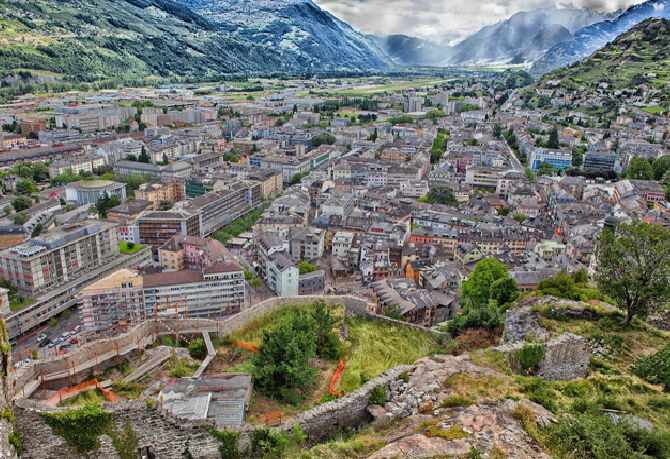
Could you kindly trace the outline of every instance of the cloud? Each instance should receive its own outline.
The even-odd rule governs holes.
[[[317,4],[362,32],[379,36],[395,34],[403,34],[447,44],[454,44],[471,35],[486,25],[491,25],[508,18],[515,13],[552,5],[556,3],[548,0],[376,0],[313,0]],[[577,7],[587,7],[604,12],[610,12],[620,8],[625,8],[635,3],[640,3],[645,0],[572,0],[572,4]]]

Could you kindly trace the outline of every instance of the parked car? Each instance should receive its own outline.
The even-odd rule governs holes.
[[[54,342],[50,342],[48,345],[49,348],[53,348],[57,344],[55,340]]]
[[[70,332],[66,332],[62,335],[62,339],[64,340],[70,337],[71,335],[71,333]]]
[[[78,325],[73,329],[77,332],[79,332],[81,328],[81,325]]]
[[[73,336],[79,333],[80,330],[79,330],[75,328],[71,333],[72,337]]]
[[[41,343],[43,340],[47,338],[47,334],[42,333],[37,336],[37,341]]]
[[[47,338],[43,340],[42,340],[39,345],[40,348],[44,347],[50,344],[52,342]]]
[[[70,344],[77,344],[78,342],[77,338],[73,338],[70,340]]]

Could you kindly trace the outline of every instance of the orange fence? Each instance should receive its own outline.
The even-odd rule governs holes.
[[[72,387],[60,390],[54,393],[45,403],[51,406],[56,406],[63,401],[76,396],[83,391],[95,388],[99,389],[104,397],[111,402],[116,402],[117,400],[114,394],[110,391],[103,388],[100,384],[97,379],[93,379]]]
[[[344,365],[344,359],[341,359],[338,368],[336,372],[333,376],[330,383],[329,391],[332,395],[333,394],[337,395],[341,397],[343,394],[337,391],[334,391],[333,388],[334,385],[341,375]]]
[[[246,349],[256,354],[258,354],[258,350],[257,349],[260,345],[261,344],[248,343],[244,341],[235,339],[231,339],[231,342],[241,348]]]

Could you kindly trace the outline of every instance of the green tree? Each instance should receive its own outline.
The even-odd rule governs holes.
[[[493,258],[486,258],[478,262],[474,270],[467,280],[463,284],[462,289],[463,295],[475,303],[475,305],[487,305],[491,297],[491,289],[494,282],[508,277],[507,267],[503,264]]]
[[[502,129],[500,125],[496,124],[495,123],[493,130],[494,138],[498,139],[502,137]]]
[[[3,208],[3,212],[7,215],[11,214],[12,210],[12,206],[10,204],[6,204]]]
[[[506,207],[501,207],[503,208],[497,209],[497,211],[498,215],[505,216],[509,215],[510,213],[510,209]]]
[[[319,269],[315,266],[311,265],[307,260],[304,260],[300,262],[299,261],[298,266],[300,271],[298,272],[301,274],[306,274],[317,270]]]
[[[116,425],[113,421],[111,424],[110,435],[112,439],[112,443],[120,458],[121,459],[139,459],[139,454],[138,450],[140,438],[133,430],[128,418],[126,417],[123,432],[118,432]]]
[[[430,188],[428,193],[427,198],[429,202],[437,203],[445,205],[458,206],[458,201],[455,196],[453,190],[448,186],[444,184],[437,184]]]
[[[543,161],[539,163],[538,170],[537,174],[541,176],[552,176],[555,171],[556,170],[554,165],[548,162],[544,161]]]
[[[18,212],[28,209],[32,206],[33,202],[29,197],[25,196],[15,196],[10,202],[11,206]]]
[[[491,298],[497,301],[499,305],[513,302],[519,295],[519,288],[517,282],[511,278],[507,277],[496,280],[491,286]]]
[[[259,390],[267,395],[295,403],[300,397],[298,391],[308,388],[315,381],[316,370],[308,365],[308,359],[315,357],[315,321],[305,309],[299,309],[294,307],[288,317],[280,321],[272,329],[263,331],[261,345],[258,349],[258,354],[254,355],[251,360],[253,366],[252,375]]]
[[[653,162],[652,166],[653,174],[653,179],[658,181],[662,179],[667,171],[670,170],[670,155],[665,155]]]
[[[168,154],[163,153],[162,157],[162,161],[163,165],[168,165],[169,163],[169,159],[167,155]]]
[[[208,350],[207,349],[206,344],[203,338],[195,338],[189,344],[187,349],[191,357],[195,359],[202,360],[206,358],[208,354]]]
[[[250,271],[246,270],[245,273],[245,280],[252,280],[253,278],[253,273]]]
[[[141,152],[139,156],[138,157],[138,161],[141,162],[146,163],[150,163],[151,161],[146,151],[146,150],[145,146],[142,146]]]
[[[13,225],[18,226],[24,225],[24,224],[30,220],[29,216],[26,212],[22,212],[16,214],[13,221]]]
[[[516,213],[515,215],[514,213],[513,219],[521,224],[528,219],[528,216],[524,214],[520,213]]]
[[[41,224],[37,224],[34,228],[31,234],[31,237],[34,238],[40,235],[43,229],[43,227]]]
[[[315,323],[315,351],[317,356],[327,359],[333,359],[341,357],[343,353],[343,349],[338,336],[332,329],[338,321],[332,315],[326,304],[322,299],[313,303],[311,315]]]
[[[551,132],[548,140],[545,146],[549,149],[559,149],[560,145],[559,144],[558,130],[556,125],[553,130]]]
[[[49,179],[49,175],[48,170],[45,164],[41,162],[36,162],[38,163],[33,163],[33,168],[32,166],[34,180],[38,182],[42,182]]]
[[[257,279],[253,279],[252,284],[253,287],[256,288],[260,288],[262,285],[262,281],[260,279],[256,278]]]
[[[30,166],[26,165],[20,167],[18,175],[22,178],[27,179],[33,179],[34,175],[33,171]]]
[[[38,189],[36,184],[33,180],[29,179],[24,179],[17,181],[14,192],[15,195],[31,195],[38,192]]]
[[[661,226],[636,221],[631,224],[621,224],[616,226],[616,235],[605,229],[599,238],[596,253],[599,265],[596,277],[599,290],[616,302],[617,307],[626,311],[626,316],[621,323],[622,327],[626,328],[634,316],[643,318],[660,309],[670,300],[670,291],[668,284],[670,273],[670,231]]]
[[[526,175],[528,179],[531,183],[535,181],[535,175],[530,168],[526,168],[525,171]]]
[[[652,167],[646,159],[638,157],[630,161],[629,165],[626,171],[626,175],[628,179],[643,180],[649,181],[654,179],[654,172]]]
[[[333,145],[337,139],[333,136],[327,134],[315,135],[311,140],[311,145],[313,149],[319,148],[322,145]]]

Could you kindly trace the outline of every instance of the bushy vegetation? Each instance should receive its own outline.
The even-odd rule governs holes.
[[[101,410],[99,406],[95,404],[87,404],[83,408],[76,410],[70,410],[65,412],[41,413],[45,420],[46,424],[52,428],[54,433],[63,437],[74,450],[78,454],[96,450],[100,447],[99,435],[107,433],[113,418],[113,413]]]
[[[383,387],[374,387],[370,394],[370,403],[373,404],[382,406],[386,403],[386,399],[385,390]]]
[[[554,277],[541,281],[538,286],[538,291],[544,294],[575,301],[582,301],[586,302],[594,299],[607,300],[605,296],[596,289],[592,288],[588,283],[588,279],[584,271],[580,270],[569,275],[565,272],[561,272]]]
[[[229,242],[232,238],[237,237],[241,234],[250,230],[256,222],[261,216],[264,210],[269,207],[270,203],[265,203],[260,208],[248,213],[237,219],[235,221],[212,234],[212,237],[224,243]]]
[[[547,442],[551,449],[561,457],[568,458],[601,459],[667,459],[670,448],[670,436],[666,431],[656,430],[649,432],[623,420],[616,423],[610,414],[595,411],[588,412],[567,417],[561,417],[556,424],[551,424],[545,431]]]
[[[491,332],[497,327],[502,326],[502,317],[497,310],[486,308],[470,308],[454,315],[448,322],[445,328],[445,331],[456,337],[466,330],[471,329],[484,329]]]
[[[653,384],[659,385],[663,386],[666,393],[670,388],[670,344],[651,356],[639,358],[631,369],[631,373]]]
[[[205,342],[203,338],[194,338],[189,344],[187,348],[191,357],[199,360],[203,360],[207,357],[208,353],[207,347]]]

